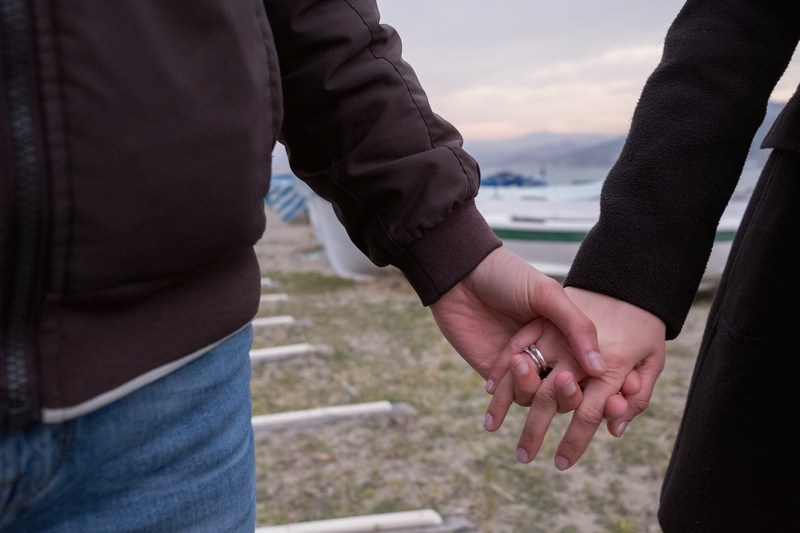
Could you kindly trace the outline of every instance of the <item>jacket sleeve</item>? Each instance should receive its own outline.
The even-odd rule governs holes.
[[[708,261],[718,223],[739,179],[753,137],[765,115],[769,96],[787,66],[797,44],[800,20],[800,2],[781,0],[730,0],[723,2],[688,0],[667,32],[662,60],[648,79],[634,113],[628,137],[619,158],[605,180],[601,194],[601,213],[598,221],[581,246],[564,284],[600,292],[632,303],[663,318],[669,340],[680,332]]]
[[[452,125],[434,113],[412,68],[402,59],[400,36],[389,26],[382,24],[375,0],[265,0],[278,51],[284,98],[284,122],[281,135],[293,172],[321,196],[329,200],[354,243],[377,265],[393,264],[401,270],[427,306],[463,278],[500,243],[474,205],[480,178],[477,164],[462,148],[462,137]]]

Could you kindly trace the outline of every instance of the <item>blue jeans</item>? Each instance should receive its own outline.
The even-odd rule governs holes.
[[[255,470],[251,412],[249,351],[253,332],[249,326],[197,359],[166,376],[101,409],[63,424],[41,424],[24,431],[0,431],[0,532],[28,533],[63,532],[253,532],[255,527]]]

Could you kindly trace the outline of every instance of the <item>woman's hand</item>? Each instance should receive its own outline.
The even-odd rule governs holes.
[[[663,370],[665,362],[665,325],[659,318],[644,310],[626,302],[601,294],[574,288],[566,288],[570,298],[594,321],[607,368],[604,374],[589,377],[564,348],[564,343],[557,338],[551,339],[546,335],[538,341],[538,347],[546,354],[551,351],[556,361],[552,372],[536,392],[518,444],[517,460],[524,463],[531,461],[538,453],[545,435],[555,414],[574,408],[572,419],[558,446],[554,460],[556,468],[563,470],[575,464],[586,449],[604,418],[608,420],[608,429],[614,436],[620,436],[630,420],[645,410],[650,400],[656,380]],[[576,391],[572,383],[580,386]]]

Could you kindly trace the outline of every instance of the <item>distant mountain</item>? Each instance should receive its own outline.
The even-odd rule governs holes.
[[[495,141],[479,141],[465,142],[465,148],[476,158],[483,169],[494,172],[501,169],[531,172],[538,168],[542,174],[547,168],[578,168],[610,169],[620,154],[626,138],[626,134],[591,135],[583,134],[560,134],[545,132],[539,132],[511,139]],[[765,119],[755,135],[750,150],[747,165],[763,166],[770,151],[760,149],[760,145],[772,124],[786,103],[780,102],[769,102],[767,109]]]
[[[549,168],[594,169],[610,169],[621,152],[626,137],[626,133],[606,134],[536,132],[509,139],[495,140],[466,140],[464,145],[466,150],[478,160],[484,174],[502,171],[510,171],[535,174],[545,174]],[[785,102],[769,102],[765,119],[755,136],[749,152],[748,165],[762,167],[770,151],[758,148],[775,119],[783,108]],[[288,171],[288,162],[283,145],[278,145],[274,153],[273,168],[277,171]]]
[[[613,165],[622,149],[626,138],[626,135],[620,135],[609,140],[596,144],[576,149],[563,154],[550,154],[543,159],[542,164],[548,166],[589,167],[605,167],[609,168]]]
[[[537,132],[510,139],[472,141],[466,140],[464,145],[466,150],[477,159],[481,166],[487,168],[497,168],[506,167],[514,169],[527,169],[555,164],[562,158],[570,159],[571,155],[585,149],[600,146],[619,138],[619,134],[592,134],[570,133]]]

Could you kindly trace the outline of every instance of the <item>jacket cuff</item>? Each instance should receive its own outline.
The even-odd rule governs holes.
[[[400,269],[420,298],[423,305],[427,306],[435,302],[464,278],[491,252],[502,245],[502,241],[496,236],[475,205],[474,200],[466,203],[455,210],[439,225],[409,247],[399,256],[393,259],[391,264]]]

